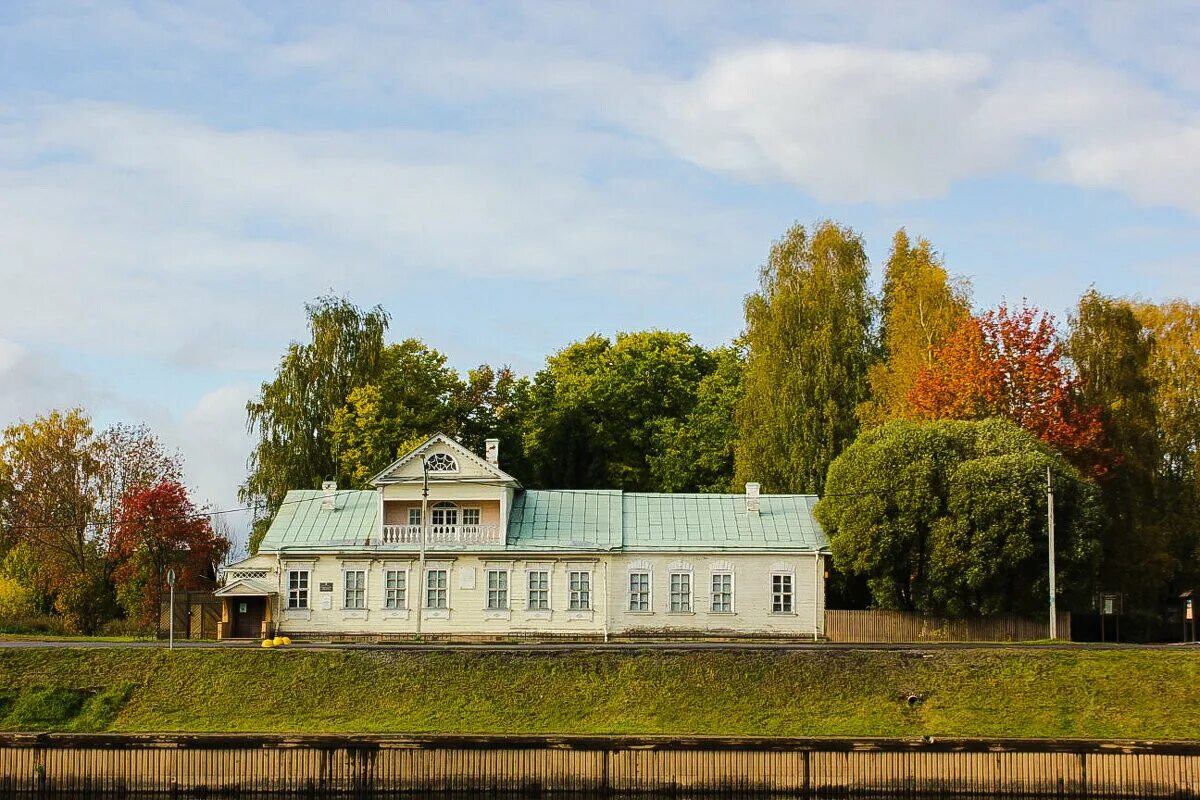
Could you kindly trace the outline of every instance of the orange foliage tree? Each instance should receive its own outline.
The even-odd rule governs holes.
[[[174,569],[177,575],[177,588],[184,590],[197,589],[213,583],[215,567],[228,553],[229,542],[215,533],[209,518],[198,511],[189,498],[186,489],[178,481],[163,481],[150,487],[137,487],[127,492],[121,500],[118,522],[114,532],[114,557],[120,562],[114,574],[118,600],[129,615],[144,627],[156,629],[168,570]]]
[[[1070,461],[1093,476],[1104,474],[1111,465],[1111,455],[1104,449],[1100,409],[1084,407],[1080,401],[1076,378],[1066,365],[1052,316],[1026,304],[1014,311],[1004,305],[979,317],[967,317],[937,351],[933,363],[921,369],[907,399],[913,417],[919,419],[983,419],[991,417],[1007,417],[1065,455]]]

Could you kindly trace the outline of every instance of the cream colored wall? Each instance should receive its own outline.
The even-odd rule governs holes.
[[[605,633],[607,615],[609,633],[617,635],[630,632],[761,634],[810,637],[824,624],[823,564],[811,554],[607,554],[589,556],[437,553],[427,556],[427,569],[445,566],[449,571],[448,614],[425,610],[421,630],[427,634],[503,635],[509,633],[538,633],[599,635]],[[338,634],[409,634],[417,632],[415,604],[418,598],[417,558],[327,556],[285,559],[277,618],[281,631]],[[708,611],[710,578],[714,567],[732,567],[734,578],[734,612],[728,615]],[[648,565],[652,578],[652,612],[636,613],[627,611],[628,574],[636,562],[639,569]],[[669,611],[669,574],[672,568],[692,568],[694,613],[676,614]],[[310,569],[310,609],[306,612],[286,611],[286,570],[293,566]],[[527,572],[537,566],[551,572],[550,613],[526,610]],[[409,611],[384,610],[384,570],[408,569]],[[792,571],[795,577],[794,613],[771,613],[771,575],[773,570]],[[592,572],[592,609],[589,613],[568,610],[568,572],[576,569]],[[343,610],[344,568],[361,568],[367,572],[367,610]],[[509,611],[486,610],[486,571],[491,568],[509,570]],[[332,583],[333,592],[319,592],[320,583]]]
[[[492,499],[467,499],[460,497],[456,497],[451,501],[462,507],[476,507],[480,509],[480,525],[499,525],[501,520],[500,501],[493,498],[496,492],[492,491]],[[408,525],[408,509],[413,508],[421,508],[421,500],[385,500],[384,505],[385,513],[384,517],[386,525]],[[431,508],[434,501],[430,501]]]

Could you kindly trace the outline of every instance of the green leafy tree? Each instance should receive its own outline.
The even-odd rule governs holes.
[[[955,615],[1046,612],[1047,604],[1046,468],[1050,468],[1055,485],[1056,555],[1060,591],[1067,604],[1085,602],[1092,590],[1102,512],[1096,486],[1037,437],[1004,419],[979,421],[892,422],[864,433],[831,464],[825,494],[814,511],[829,537],[835,566],[844,573],[865,576],[877,606]]]
[[[1157,411],[1151,371],[1154,342],[1150,333],[1137,318],[1130,304],[1090,290],[1082,296],[1073,316],[1066,351],[1078,374],[1077,389],[1085,406],[1100,408],[1105,446],[1114,456],[1112,468],[1099,480],[1106,514],[1100,589],[1126,593],[1135,604],[1150,605],[1158,601],[1174,569],[1163,524],[1158,475],[1162,454],[1157,432]]]
[[[738,434],[735,449],[737,484],[757,480],[769,492],[821,492],[829,464],[854,438],[859,428],[855,410],[867,397],[867,372],[875,351],[873,336],[873,301],[867,289],[869,266],[859,234],[828,221],[818,224],[811,235],[798,224],[773,245],[766,265],[760,271],[760,289],[745,300],[748,358],[737,416]]]
[[[372,477],[398,457],[400,452],[416,441],[440,431],[455,435],[457,426],[454,405],[455,399],[463,390],[463,384],[455,371],[449,367],[445,356],[416,339],[411,338],[384,348],[380,358],[379,373],[374,381],[350,390],[342,407],[336,410],[329,426],[331,445],[336,452],[339,464],[338,479],[342,483],[361,488]]]
[[[964,279],[952,279],[927,240],[921,238],[913,245],[904,229],[894,235],[892,250],[885,269],[881,307],[880,332],[881,359],[869,368],[870,400],[859,407],[859,415],[865,425],[876,425],[893,419],[913,417],[907,400],[920,370],[933,364],[937,350],[970,314],[969,286]]]
[[[734,446],[736,435],[735,413],[742,391],[742,374],[744,367],[744,353],[736,347],[724,347],[713,351],[715,370],[700,380],[696,390],[696,404],[684,418],[666,418],[655,438],[654,454],[650,457],[651,469],[657,490],[671,492],[733,492]]]
[[[565,488],[619,488],[646,492],[656,488],[650,460],[655,438],[666,420],[684,418],[695,405],[698,383],[713,370],[713,357],[702,347],[693,343],[687,334],[657,331],[618,334],[615,342],[597,335],[572,344],[550,357],[529,388],[525,428],[525,451],[529,459],[532,485]]]
[[[475,452],[483,454],[487,438],[497,438],[500,443],[500,468],[521,480],[527,479],[530,473],[530,466],[524,450],[524,429],[527,413],[530,382],[527,378],[519,377],[507,366],[497,369],[485,364],[470,371],[452,401],[458,440]]]
[[[1177,300],[1156,305],[1134,304],[1135,313],[1153,338],[1149,375],[1154,387],[1158,442],[1160,449],[1158,511],[1168,537],[1168,547],[1177,566],[1171,588],[1175,590],[1200,586],[1200,529],[1195,520],[1200,517],[1200,304]]]
[[[243,502],[262,502],[266,509],[256,521],[251,537],[251,549],[255,552],[270,520],[289,488],[318,488],[322,480],[335,476],[338,469],[330,429],[337,411],[343,407],[353,389],[376,382],[383,364],[384,334],[390,318],[380,306],[365,312],[344,298],[325,296],[306,306],[310,339],[307,343],[292,342],[281,360],[273,380],[262,384],[259,397],[247,403],[247,428],[259,438],[248,460],[248,475],[239,492]]]

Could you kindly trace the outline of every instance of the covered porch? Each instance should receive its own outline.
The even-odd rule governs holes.
[[[230,583],[213,593],[221,601],[221,616],[217,628],[217,639],[266,639],[271,631],[273,596],[278,592],[258,578],[241,578]]]

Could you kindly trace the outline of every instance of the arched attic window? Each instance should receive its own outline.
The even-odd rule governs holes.
[[[450,455],[446,453],[433,453],[426,458],[425,465],[429,472],[454,472],[458,471],[458,467],[454,458]]]

